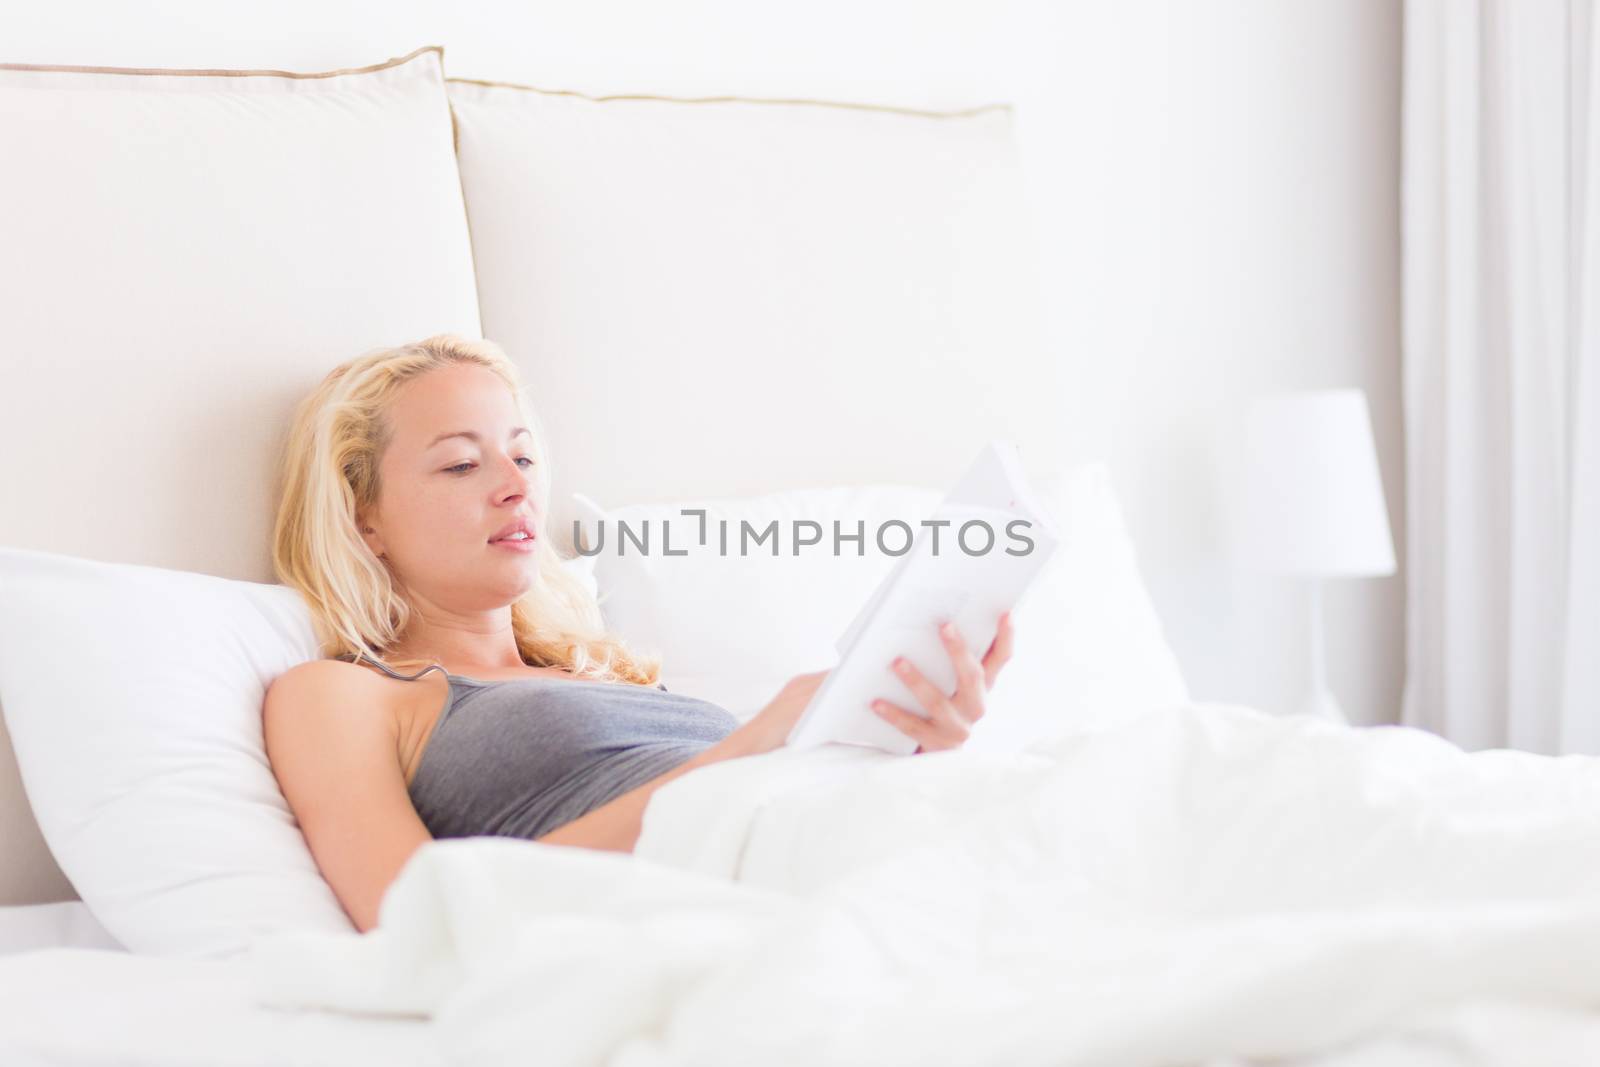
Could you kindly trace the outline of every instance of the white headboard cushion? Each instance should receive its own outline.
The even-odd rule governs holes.
[[[824,102],[586,96],[451,78],[449,84],[486,332],[521,365],[552,452],[552,532],[558,544],[570,544],[573,489],[609,505],[873,482],[942,486],[954,480],[990,436],[1015,439],[1030,470],[1041,476],[1066,466],[1058,368],[1041,350],[1036,247],[1013,137],[1011,110],[1004,105],[941,113]]]
[[[4,293],[6,351],[0,358],[0,545],[164,567],[270,582],[271,476],[293,406],[334,364],[367,349],[446,331],[480,334],[473,271],[439,48],[426,48],[372,67],[312,74],[0,66],[0,138],[9,160],[0,175],[0,293]],[[39,902],[73,895],[47,854],[22,797],[9,740],[0,730],[0,904]]]

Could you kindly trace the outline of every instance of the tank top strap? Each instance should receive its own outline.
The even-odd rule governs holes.
[[[378,660],[363,656],[358,653],[344,653],[332,658],[352,662],[356,662],[361,659],[378,667],[390,676],[403,680],[416,680],[432,670],[439,670],[446,675],[447,679],[453,677],[440,664],[432,664],[411,675],[404,675]],[[658,682],[656,688],[664,692],[670,692],[664,684]]]
[[[399,672],[378,660],[355,653],[344,653],[333,658],[353,662],[363,660],[376,666],[391,676],[403,680],[416,680],[432,670],[439,670],[448,677],[448,673],[440,664],[431,664],[414,674],[408,675]]]

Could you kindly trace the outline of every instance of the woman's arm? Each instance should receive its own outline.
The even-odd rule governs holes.
[[[821,671],[795,676],[761,712],[683,764],[539,838],[538,842],[631,852],[642,829],[642,816],[654,792],[666,783],[694,769],[723,760],[762,753],[781,747],[829,671]],[[940,626],[940,636],[956,667],[958,683],[955,693],[945,696],[913,665],[898,659],[894,667],[923,704],[927,714],[917,714],[880,700],[873,710],[919,742],[918,752],[957,748],[965,742],[971,727],[985,712],[985,694],[1012,653],[1013,631],[1009,610],[1001,615],[996,637],[981,661],[972,655],[953,626]]]

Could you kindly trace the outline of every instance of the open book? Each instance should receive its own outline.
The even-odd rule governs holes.
[[[908,550],[874,592],[838,642],[839,658],[786,739],[789,746],[806,747],[832,742],[867,745],[902,754],[912,754],[918,742],[871,711],[871,700],[882,698],[916,714],[928,714],[916,696],[889,667],[894,657],[903,655],[939,690],[950,695],[956,688],[954,665],[936,630],[941,621],[952,620],[974,656],[981,660],[997,634],[999,615],[1017,606],[1058,545],[1058,533],[1028,486],[1014,444],[991,441],[933,514],[922,521]]]

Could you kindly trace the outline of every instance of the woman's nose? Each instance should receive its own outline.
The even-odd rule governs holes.
[[[519,464],[516,456],[508,456],[503,458],[501,465],[502,475],[501,499],[511,499],[525,495],[531,498],[537,495],[531,492],[535,468],[525,468]]]

